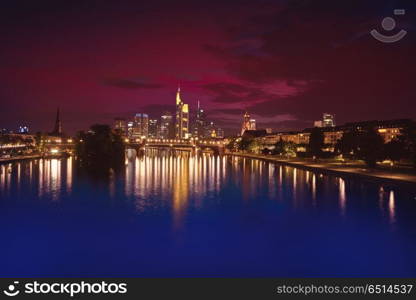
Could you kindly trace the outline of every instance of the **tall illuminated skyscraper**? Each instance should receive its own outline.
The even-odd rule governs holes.
[[[127,135],[127,122],[125,118],[116,118],[114,121],[114,129],[120,133],[122,136]]]
[[[178,138],[182,139],[189,138],[189,106],[182,101],[180,95],[180,87],[178,87],[178,90],[176,96],[176,108],[175,137]]]
[[[149,138],[155,138],[159,137],[159,133],[158,129],[159,127],[158,120],[156,119],[149,119],[148,128],[148,134]]]
[[[244,117],[243,115],[243,120],[241,132],[241,135],[243,135],[246,130],[256,130],[256,121],[255,119],[251,119],[249,114],[247,113],[249,112],[245,112]]]
[[[205,115],[204,111],[200,106],[200,102],[198,101],[197,109],[194,126],[193,127],[193,136],[199,138],[203,138],[205,133],[205,124],[206,126]]]
[[[175,134],[174,129],[173,115],[169,112],[165,112],[161,117],[159,130],[160,130],[159,134],[160,138],[166,139],[170,139],[174,138]]]
[[[334,127],[335,125],[335,115],[326,113],[323,113],[323,127]]]
[[[137,113],[134,117],[133,122],[129,123],[128,126],[131,126],[131,137],[136,138],[146,138],[148,137],[148,133],[149,119],[148,115],[143,113]]]

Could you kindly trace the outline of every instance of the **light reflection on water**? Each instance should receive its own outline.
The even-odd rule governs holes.
[[[20,267],[24,271],[31,263],[36,272],[19,275],[68,275],[54,271],[62,264],[75,275],[83,275],[82,270],[97,268],[95,275],[109,275],[190,276],[194,275],[247,276],[350,276],[359,274],[376,275],[415,275],[415,271],[408,266],[416,264],[414,257],[415,242],[410,238],[414,236],[416,204],[415,190],[396,185],[327,175],[263,161],[203,153],[196,156],[188,152],[150,151],[139,157],[131,150],[121,171],[110,171],[108,178],[93,178],[75,168],[75,159],[43,159],[0,165],[0,227],[10,243],[2,250],[9,266],[0,270],[0,275],[11,275],[17,268],[12,264],[27,256]],[[27,255],[26,249],[33,248],[39,252],[35,259]],[[53,272],[38,273],[51,261]],[[37,242],[25,239],[28,235],[44,240]],[[120,263],[108,264],[115,256]],[[83,260],[78,253],[88,253]],[[52,253],[46,258],[44,253]],[[167,265],[171,273],[166,273]]]
[[[138,213],[154,208],[156,202],[155,197],[172,203],[166,205],[171,207],[176,224],[181,223],[189,208],[202,208],[207,197],[216,198],[224,188],[230,185],[240,186],[242,201],[248,201],[259,197],[275,201],[283,201],[292,203],[293,209],[319,206],[323,205],[323,198],[328,197],[338,202],[339,212],[343,216],[348,215],[349,183],[345,178],[324,176],[313,172],[251,159],[235,157],[219,156],[208,154],[193,155],[187,152],[178,152],[174,154],[168,152],[148,151],[145,156],[140,157],[130,154],[126,161],[124,177],[113,173],[108,184],[109,196],[114,197],[121,196],[117,191],[120,185],[116,182],[124,181],[124,197],[132,200]],[[70,195],[72,191],[74,182],[74,159],[72,157],[65,159],[42,159],[11,164],[4,164],[0,166],[0,194],[5,195],[29,188],[36,190],[39,198],[45,197],[54,201],[59,201],[62,195]],[[397,207],[394,189],[385,190],[383,186],[379,186],[375,197],[381,215],[387,215],[390,224],[397,222]]]

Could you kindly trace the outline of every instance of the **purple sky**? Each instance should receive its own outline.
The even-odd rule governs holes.
[[[181,85],[183,100],[195,108],[199,99],[211,119],[231,133],[238,133],[243,111],[247,109],[257,120],[258,126],[284,130],[308,127],[325,112],[336,114],[337,123],[359,120],[378,119],[415,118],[416,41],[414,27],[416,5],[408,1],[338,1],[152,1],[144,3],[137,1],[10,1],[0,3],[0,97],[1,101],[0,126],[12,129],[23,123],[29,125],[32,131],[48,131],[52,129],[57,106],[61,107],[64,130],[71,134],[94,123],[111,123],[114,117],[127,117],[137,112],[145,112],[156,118],[165,110],[173,109],[177,84]],[[409,32],[404,39],[394,44],[383,44],[371,37],[369,31],[374,28],[385,34],[394,34],[402,28]],[[397,22],[397,28],[389,33],[380,28],[381,19],[391,15]],[[393,16],[394,8],[406,8],[406,16]]]

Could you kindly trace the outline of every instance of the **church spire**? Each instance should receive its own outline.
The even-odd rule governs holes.
[[[62,135],[62,126],[60,118],[60,109],[58,106],[57,110],[55,123],[54,128],[52,134],[53,135],[58,136]]]

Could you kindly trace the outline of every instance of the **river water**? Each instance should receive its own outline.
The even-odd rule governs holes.
[[[332,176],[252,159],[206,154],[195,155],[185,152],[148,151],[142,158],[129,153],[124,169],[106,176],[96,177],[81,172],[74,166],[74,158],[32,160],[0,166],[0,231],[2,238],[0,253],[0,275],[4,277],[88,276],[173,277],[195,276],[202,277],[318,277],[416,276],[416,187]]]

